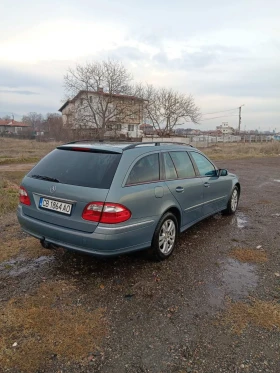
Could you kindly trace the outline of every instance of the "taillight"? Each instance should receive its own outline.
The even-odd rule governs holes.
[[[20,186],[19,193],[19,197],[20,203],[27,205],[31,205],[31,202],[26,190],[25,189],[24,187]]]
[[[103,223],[110,224],[114,224],[123,222],[127,220],[131,217],[131,212],[124,206],[119,204],[113,203],[91,202],[85,208],[82,215],[82,219]]]
[[[104,205],[104,203],[100,202],[91,202],[93,203],[89,203],[84,209],[82,216],[83,219],[91,221],[99,222],[101,217],[102,210]]]

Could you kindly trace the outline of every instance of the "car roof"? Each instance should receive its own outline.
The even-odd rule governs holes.
[[[182,148],[185,150],[195,149],[192,146],[184,143],[164,142],[107,142],[109,143],[101,142],[95,142],[91,140],[82,140],[80,141],[76,141],[65,144],[56,148],[61,149],[69,149],[73,148],[77,149],[81,148],[85,149],[116,153],[122,153],[125,151],[135,149],[139,150],[143,148],[143,152],[146,150],[150,150],[156,148],[157,146],[157,150],[164,150],[166,149],[171,150],[171,148],[176,149]]]

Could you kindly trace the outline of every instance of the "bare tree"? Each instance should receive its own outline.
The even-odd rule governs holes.
[[[68,72],[64,77],[64,84],[66,93],[68,98],[72,99],[72,108],[70,114],[72,118],[71,125],[75,128],[95,128],[98,138],[103,138],[106,131],[115,131],[124,123],[129,123],[134,120],[138,125],[140,123],[143,111],[143,100],[135,97],[135,89],[132,84],[132,76],[123,65],[119,62],[111,60],[95,62],[84,65],[78,65],[73,69],[69,69]]]
[[[27,124],[32,127],[33,131],[34,131],[36,127],[42,128],[41,127],[42,125],[44,120],[43,115],[39,113],[33,112],[31,112],[26,115],[22,117],[22,122],[26,124]]]
[[[47,132],[49,133],[49,137],[53,138],[58,141],[64,139],[65,135],[64,131],[63,130],[62,116],[60,114],[54,113],[47,113],[46,115],[46,119],[44,123],[44,127]]]
[[[200,110],[195,104],[193,97],[190,95],[186,95],[167,88],[156,88],[150,84],[144,87],[139,86],[139,91],[141,91],[141,96],[146,99],[145,108],[145,118],[149,120],[157,132],[161,136],[167,136],[173,133],[175,126],[181,125],[186,122],[192,122],[197,124],[199,122],[200,114]]]

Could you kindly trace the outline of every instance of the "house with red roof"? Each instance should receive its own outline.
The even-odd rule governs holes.
[[[24,129],[28,129],[30,126],[24,123],[13,120],[4,120],[0,119],[0,133],[16,134],[20,134]]]

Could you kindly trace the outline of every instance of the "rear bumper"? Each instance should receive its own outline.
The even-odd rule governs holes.
[[[151,245],[152,236],[155,228],[155,224],[153,220],[146,225],[136,226],[138,225],[132,226],[132,229],[124,232],[114,229],[107,229],[103,227],[98,228],[100,233],[96,233],[98,229],[93,233],[87,233],[65,228],[51,224],[29,217],[23,213],[21,205],[19,205],[17,211],[17,218],[22,228],[25,232],[38,239],[67,249],[90,254],[97,256],[114,256],[147,248]]]

